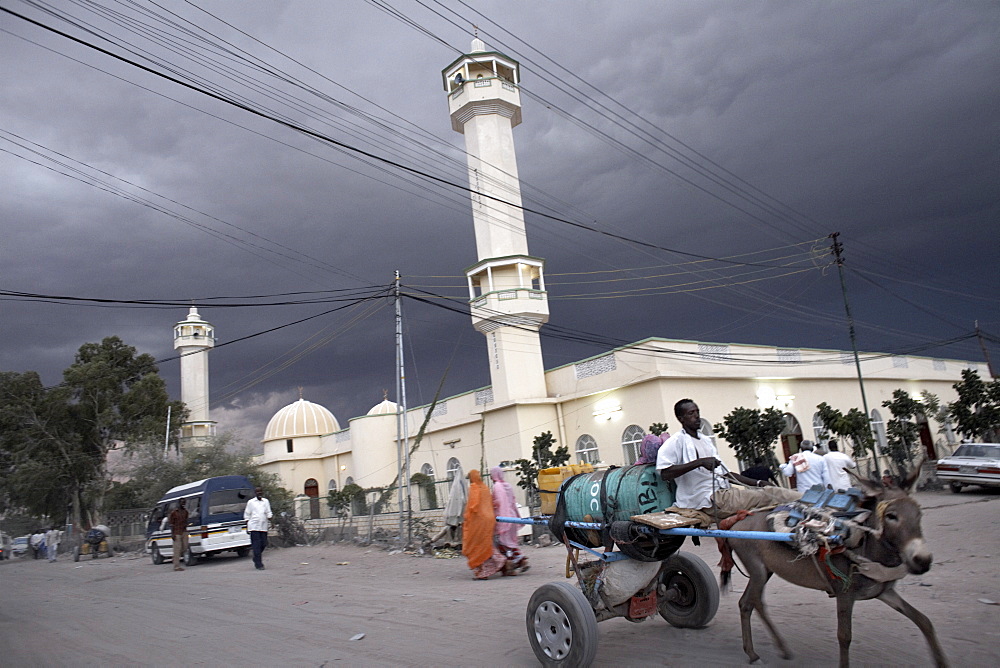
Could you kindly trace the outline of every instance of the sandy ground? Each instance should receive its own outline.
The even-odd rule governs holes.
[[[521,577],[473,581],[463,559],[435,559],[342,545],[267,550],[265,571],[255,571],[249,559],[221,556],[178,573],[136,554],[76,562],[62,556],[57,564],[23,559],[0,563],[0,664],[5,666],[178,665],[311,666],[351,665],[474,666],[537,666],[527,639],[524,618],[528,598],[541,584],[562,579],[566,554],[562,546],[527,550],[533,568]],[[924,507],[924,531],[936,558],[929,574],[904,579],[899,588],[904,597],[930,617],[953,666],[1000,665],[1000,607],[979,600],[1000,601],[1000,538],[996,523],[1000,492],[964,491],[960,496],[941,491],[917,495]],[[723,597],[717,616],[706,630],[675,629],[657,617],[638,625],[618,618],[598,624],[600,640],[595,666],[646,665],[707,666],[744,664],[736,603],[746,580],[735,571],[735,591]],[[821,593],[800,589],[774,579],[766,595],[773,617],[796,652],[794,662],[781,661],[763,626],[755,625],[756,646],[765,664],[832,666],[838,661],[834,602]],[[856,665],[930,665],[929,653],[917,628],[879,601],[869,601],[856,606],[852,657]],[[718,555],[711,540],[699,547],[685,546],[714,566]]]

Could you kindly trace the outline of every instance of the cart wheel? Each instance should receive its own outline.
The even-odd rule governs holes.
[[[238,558],[242,558],[246,557],[249,553],[249,547],[240,547],[236,549],[236,553]]]
[[[198,559],[196,555],[193,554],[190,548],[182,555],[182,561],[186,567],[191,567],[196,565]]]
[[[598,641],[597,622],[590,604],[578,587],[566,582],[547,583],[535,591],[529,601],[526,613],[526,625],[531,647],[537,659],[543,666],[589,666],[595,657]]]
[[[78,562],[80,558],[80,548],[78,547],[74,547],[73,550],[73,560],[74,562]]]
[[[151,548],[151,560],[154,565],[160,565],[164,563],[164,559],[158,547],[155,543]]]
[[[718,609],[720,593],[713,574],[705,562],[693,554],[679,551],[667,559],[662,574],[662,582],[668,590],[668,597],[672,589],[676,594],[674,601],[662,596],[658,606],[659,614],[671,625],[681,628],[701,628],[707,625],[714,617]]]

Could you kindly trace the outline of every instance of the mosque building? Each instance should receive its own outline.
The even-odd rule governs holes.
[[[470,51],[441,72],[454,130],[465,135],[478,261],[466,270],[473,327],[487,338],[491,384],[407,411],[411,433],[432,412],[420,445],[411,458],[411,470],[441,481],[468,471],[530,457],[534,437],[548,430],[560,445],[568,445],[574,461],[603,465],[630,465],[637,456],[640,441],[653,423],[666,422],[672,432],[679,427],[672,410],[676,400],[690,396],[700,405],[705,433],[735,407],[775,407],[785,413],[786,424],[777,455],[788,457],[803,439],[822,440],[815,407],[823,401],[844,411],[861,404],[855,358],[851,352],[650,338],[547,371],[543,368],[539,331],[549,318],[543,259],[530,255],[522,212],[512,129],[521,122],[519,63],[475,40]],[[352,483],[365,488],[388,486],[398,476],[397,405],[387,399],[343,425],[328,409],[301,397],[276,413],[267,426],[258,462],[264,470],[278,474],[288,490],[311,500],[313,518],[326,511],[318,498]],[[913,356],[865,354],[861,363],[872,424],[880,446],[885,444],[885,420],[891,417],[881,404],[900,388],[917,397],[926,390],[946,402],[955,399],[954,385],[965,368],[979,369],[974,362]],[[920,420],[921,441],[931,459],[948,454],[955,439],[948,426]],[[174,345],[210,347],[211,328],[192,310],[187,321],[178,324]],[[185,383],[198,383],[199,397],[181,393],[189,407],[207,405],[207,365],[202,388],[200,367],[182,376]],[[215,429],[206,411],[191,411],[190,431]],[[740,470],[732,450],[720,444],[720,455],[729,468]],[[182,328],[199,323],[209,329],[195,339]]]

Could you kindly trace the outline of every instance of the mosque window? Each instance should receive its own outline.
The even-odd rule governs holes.
[[[706,435],[713,444],[716,444],[716,440],[714,434],[714,430],[710,421],[702,417],[699,430],[702,434]]]
[[[430,478],[434,478],[434,469],[430,463],[424,463],[421,467],[420,472],[424,475]]]
[[[345,481],[345,487],[351,485],[355,484],[352,476],[348,476]]]
[[[593,436],[585,434],[579,437],[576,442],[576,452],[577,458],[580,463],[588,463],[595,464],[600,462],[599,452],[597,443]]]
[[[824,444],[830,439],[830,435],[825,426],[818,412],[813,415],[812,424],[816,443],[820,444]]]
[[[625,465],[630,464],[638,459],[640,452],[640,446],[645,433],[643,429],[637,425],[631,425],[624,430],[622,437],[622,444],[624,460]]]
[[[331,479],[328,484],[328,491],[332,492],[336,492],[337,490],[337,485],[336,480],[332,479]]]
[[[462,466],[457,458],[452,457],[447,461],[446,475],[448,482],[452,481],[456,476],[462,476]]]
[[[288,453],[292,453],[293,451],[293,439],[286,439],[286,448]]]

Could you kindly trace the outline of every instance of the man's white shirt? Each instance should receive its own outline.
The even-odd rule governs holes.
[[[713,472],[700,466],[674,479],[677,487],[675,505],[681,508],[701,509],[712,507],[711,497],[715,490],[730,487],[730,483],[722,476],[729,472],[721,463]],[[710,439],[699,431],[697,440],[682,429],[662,444],[658,451],[656,465],[657,471],[676,465],[683,464],[705,457],[718,457],[718,451]]]
[[[796,475],[796,486],[799,492],[803,492],[811,488],[813,485],[818,484],[825,486],[830,482],[827,473],[827,468],[823,457],[808,450],[804,450],[797,454],[802,454],[809,465],[809,469],[802,472],[797,472],[794,466],[790,461],[781,467],[782,473],[787,476]]]
[[[842,452],[836,451],[831,451],[823,456],[830,482],[834,489],[848,489],[851,485],[851,480],[845,469],[849,468],[853,469],[857,468],[856,464],[851,457]]]
[[[244,517],[248,522],[247,531],[267,531],[269,527],[268,519],[272,517],[272,513],[268,498],[258,499],[255,497],[248,502],[244,513]]]

